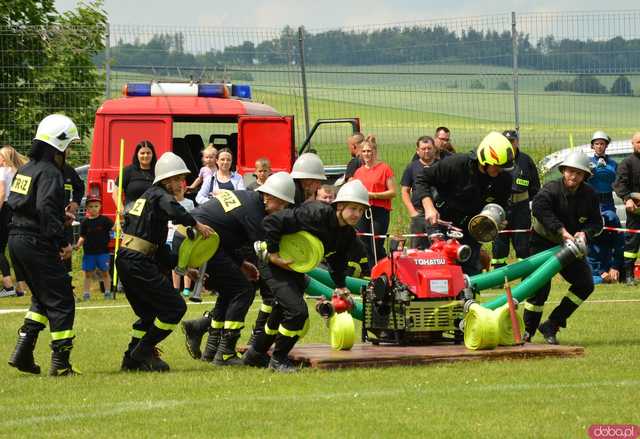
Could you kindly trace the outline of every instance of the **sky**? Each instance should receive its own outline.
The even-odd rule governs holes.
[[[104,7],[112,24],[135,25],[170,25],[177,26],[282,28],[285,24],[297,27],[303,24],[308,30],[360,26],[462,17],[473,17],[513,11],[524,13],[571,11],[627,10],[640,8],[639,0],[610,0],[605,3],[600,0],[484,0],[477,1],[465,0],[436,1],[430,0],[238,0],[231,2],[205,0],[104,0]],[[77,0],[55,0],[59,13],[76,7]]]

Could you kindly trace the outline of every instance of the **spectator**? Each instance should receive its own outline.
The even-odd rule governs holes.
[[[113,222],[108,218],[100,214],[101,202],[100,198],[88,198],[86,202],[86,215],[81,224],[80,231],[80,237],[76,245],[76,249],[83,248],[82,269],[84,274],[83,295],[82,299],[86,301],[90,300],[90,293],[91,277],[99,272],[103,282],[105,290],[104,295],[104,299],[112,299],[110,288],[111,283],[109,274],[110,256],[108,246],[111,236],[111,231],[113,227]]]
[[[125,212],[152,184],[154,179],[154,169],[157,158],[154,146],[149,140],[144,140],[136,145],[132,160],[132,164],[125,167],[123,171],[122,190],[124,197]],[[118,205],[118,191],[114,190],[112,196],[115,204]],[[116,187],[119,183],[119,179],[116,178]]]
[[[349,181],[354,175],[356,170],[364,164],[361,157],[361,151],[362,143],[364,140],[364,136],[361,132],[356,132],[350,136],[347,140],[348,145],[350,154],[352,158],[351,159],[347,166],[344,177],[344,182]]]
[[[445,150],[445,144],[450,142],[450,131],[446,126],[441,126],[437,128],[436,127],[434,141],[436,148],[440,151]]]
[[[25,164],[27,159],[16,151],[11,145],[6,145],[0,149],[0,269],[2,273],[2,288],[0,291],[0,297],[23,296],[25,289],[23,278],[17,270],[16,275],[18,289],[14,287],[11,275],[9,263],[5,255],[5,251],[7,244],[9,231],[8,227],[11,217],[11,211],[6,202],[9,196],[11,185],[18,168]]]
[[[416,140],[416,153],[418,160],[412,161],[406,168],[402,176],[401,183],[401,193],[402,201],[408,212],[410,217],[410,234],[425,233],[429,233],[434,230],[427,224],[425,219],[422,204],[415,191],[415,185],[417,176],[421,174],[423,169],[430,166],[438,160],[437,150],[433,138],[429,136],[422,136]],[[411,239],[411,247],[415,248],[426,249],[429,245],[429,239],[426,237],[416,237]]]
[[[200,187],[205,179],[213,174],[217,169],[216,162],[218,151],[214,146],[212,142],[202,151],[202,162],[203,166],[201,168],[198,176],[191,185],[187,187],[187,193],[193,192]]]
[[[231,164],[233,160],[232,151],[228,148],[223,148],[218,152],[217,161],[217,171],[205,179],[196,197],[197,204],[203,204],[222,190],[244,190],[245,186],[242,176],[236,172],[231,170]]]
[[[258,158],[255,163],[255,174],[256,180],[247,186],[247,190],[255,190],[265,182],[266,180],[272,173],[270,160],[266,158]]]
[[[180,293],[180,287],[182,282],[184,286],[181,295],[187,298],[190,297],[192,281],[190,277],[180,275],[174,270],[172,270],[172,276],[173,286],[176,292]],[[186,187],[185,189],[175,193],[176,200],[189,214],[195,207],[193,201],[185,197]],[[174,244],[173,236],[175,232],[175,225],[169,220],[169,229],[167,242],[172,248],[172,254],[179,254],[179,246]]]
[[[437,128],[436,128],[434,140],[434,144],[436,148],[437,152],[438,159],[441,159],[456,152],[450,141],[450,130],[446,127],[442,126]],[[419,159],[417,152],[412,159],[414,161]]]
[[[619,233],[605,230],[599,235],[593,238],[590,245],[587,259],[592,271],[593,279],[594,284],[609,283],[615,283],[619,281],[623,267],[624,259],[623,255],[624,241],[624,236]],[[614,211],[606,210],[601,212],[605,227],[621,227],[620,222]]]
[[[336,187],[332,185],[324,184],[318,190],[316,194],[316,200],[330,204],[332,203],[336,196],[337,191]]]
[[[370,212],[370,217],[361,219],[357,227],[359,232],[371,232],[372,227],[374,235],[383,235],[387,234],[389,223],[391,207],[391,199],[396,196],[396,185],[392,168],[387,164],[377,159],[377,144],[374,136],[369,135],[362,144],[362,158],[365,164],[356,170],[353,178],[360,180],[369,192]],[[371,244],[372,238],[368,237],[362,240],[367,247],[368,259],[373,264],[387,255],[384,247],[385,239],[375,239],[375,249]]]

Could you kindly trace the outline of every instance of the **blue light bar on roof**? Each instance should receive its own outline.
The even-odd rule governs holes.
[[[244,99],[251,99],[251,87],[248,85],[237,85],[233,84],[232,87],[231,94],[232,96]]]
[[[128,83],[123,88],[123,94],[126,96],[138,97],[147,96],[188,96],[211,97],[223,98],[231,96],[243,99],[251,99],[252,95],[250,86],[245,84],[236,85],[217,83],[205,83],[201,84],[193,83],[169,83],[154,82],[150,83]]]

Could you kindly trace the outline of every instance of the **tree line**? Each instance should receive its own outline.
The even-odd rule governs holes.
[[[304,32],[305,61],[309,64],[354,66],[359,65],[415,64],[476,64],[508,67],[512,65],[512,39],[510,31],[476,30],[471,28],[458,32],[450,30],[446,26],[414,27],[392,27],[369,31],[356,31],[334,30],[316,33]],[[198,67],[228,65],[265,65],[294,64],[299,62],[297,30],[285,26],[278,37],[257,43],[246,41],[237,45],[230,45],[221,50],[211,50],[201,54],[194,54],[185,49],[184,36],[181,32],[156,34],[148,41],[118,42],[111,48],[111,56],[115,66],[165,66]],[[528,34],[520,34],[517,39],[520,67],[530,69],[565,71],[580,73],[602,73],[621,72],[640,68],[640,39],[626,39],[617,37],[604,41],[569,39],[558,39],[550,35],[533,42]],[[100,54],[95,62],[104,62]]]

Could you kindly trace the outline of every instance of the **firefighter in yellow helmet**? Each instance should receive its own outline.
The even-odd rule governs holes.
[[[480,243],[470,235],[468,228],[470,220],[482,211],[486,204],[495,203],[506,209],[511,195],[512,177],[508,171],[512,170],[515,156],[512,145],[506,137],[497,132],[491,132],[482,141],[475,151],[468,153],[456,153],[448,156],[427,168],[416,178],[416,192],[423,206],[427,223],[437,225],[440,220],[449,222],[465,231],[461,242],[469,245],[472,250],[472,257],[462,265],[463,271],[470,275],[481,272],[480,257]]]

